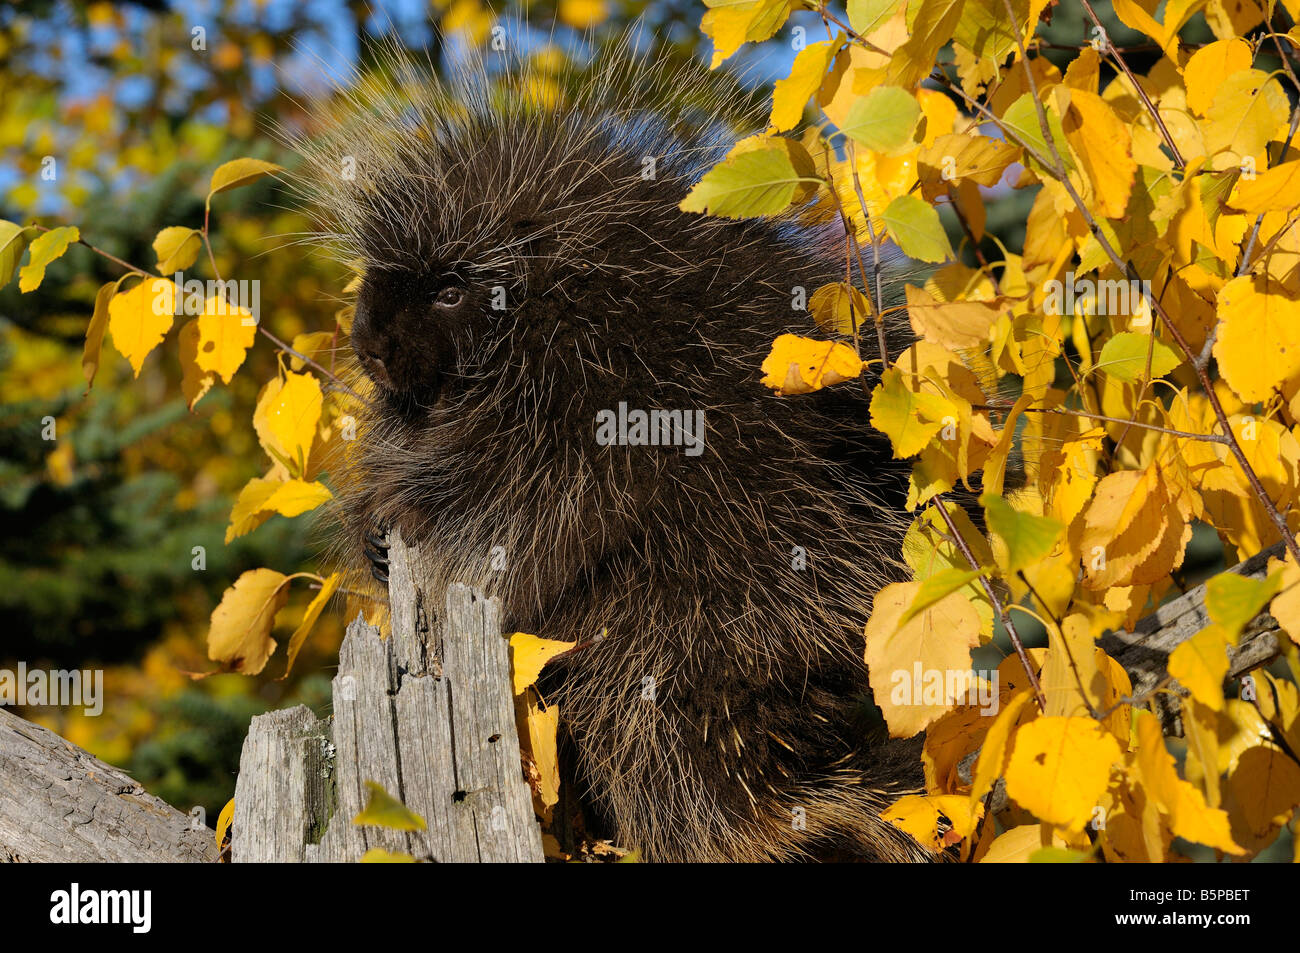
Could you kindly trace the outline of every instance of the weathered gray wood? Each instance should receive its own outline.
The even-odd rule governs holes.
[[[1127,670],[1132,680],[1134,696],[1148,692],[1166,676],[1169,653],[1210,624],[1205,607],[1205,585],[1201,584],[1162,606],[1139,622],[1130,633],[1122,630],[1106,634],[1099,641],[1099,645]],[[1229,676],[1237,677],[1269,661],[1278,654],[1280,633],[1277,621],[1266,610],[1256,616],[1243,632],[1236,647],[1230,647]],[[1284,555],[1283,544],[1279,543],[1226,571],[1258,579],[1265,577],[1268,559]],[[1181,734],[1178,695],[1165,693],[1153,699],[1168,733]],[[1175,680],[1172,685],[1176,693],[1187,694]]]
[[[248,862],[303,862],[307,844],[318,840],[329,819],[333,801],[333,751],[327,727],[303,705],[253,718],[241,755],[241,771],[236,781],[234,831],[260,829],[262,836],[232,839],[232,859]]]
[[[48,730],[0,709],[0,861],[61,862],[212,862],[218,858],[212,829],[144,791],[143,787],[125,774]]]
[[[497,603],[461,585],[448,589],[441,618],[432,618],[419,582],[418,557],[395,538],[389,540],[391,638],[381,641],[378,631],[359,618],[348,626],[333,687],[334,711],[329,722],[318,722],[304,707],[255,718],[242,754],[237,791],[231,860],[355,861],[372,847],[442,862],[542,861],[541,836],[522,771],[514,715],[507,641],[501,633]],[[367,781],[374,781],[427,821],[427,830],[406,832],[350,823],[368,802]]]

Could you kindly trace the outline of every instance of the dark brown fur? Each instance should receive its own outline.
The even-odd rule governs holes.
[[[842,279],[842,241],[831,227],[762,220],[731,222],[682,213],[676,207],[692,183],[724,154],[734,135],[716,120],[717,100],[688,100],[677,90],[701,88],[702,76],[668,76],[618,53],[577,100],[553,111],[526,107],[527,71],[510,71],[501,97],[482,68],[466,70],[448,88],[422,77],[417,87],[380,83],[358,91],[321,136],[305,144],[311,189],[344,256],[364,262],[352,343],[376,387],[342,484],[346,559],[364,566],[363,538],[385,524],[423,546],[430,588],[463,581],[501,599],[506,627],[555,639],[600,641],[566,659],[547,685],[575,746],[586,794],[615,824],[618,841],[657,861],[807,858],[832,847],[883,860],[925,860],[925,850],[877,816],[882,806],[921,784],[916,745],[869,738],[856,717],[866,685],[862,632],[875,591],[898,577],[904,473],[869,427],[865,394],[853,383],[808,397],[780,398],[759,383],[759,366],[779,333],[816,333],[807,312],[791,309],[793,293]],[[598,446],[595,415],[624,402],[631,408],[705,411],[704,454],[691,458],[682,447]],[[355,181],[337,176],[348,156],[355,160]],[[656,178],[642,178],[646,156],[656,159]],[[506,292],[505,310],[490,306],[498,287]]]

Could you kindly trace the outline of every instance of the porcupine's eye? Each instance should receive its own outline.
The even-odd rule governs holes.
[[[463,302],[465,295],[463,289],[454,285],[445,287],[440,290],[435,298],[435,305],[443,309],[453,309],[459,306]]]

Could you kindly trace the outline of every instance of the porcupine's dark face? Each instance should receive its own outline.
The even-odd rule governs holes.
[[[378,272],[364,282],[357,299],[351,339],[359,366],[376,386],[381,401],[394,413],[416,417],[434,406],[453,362],[455,342],[480,315],[481,295],[452,273]]]

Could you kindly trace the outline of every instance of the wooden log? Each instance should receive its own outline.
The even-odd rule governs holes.
[[[0,709],[0,862],[215,862],[218,854],[212,830],[196,818],[180,812],[153,795],[119,769],[104,762],[47,729]]]
[[[1166,677],[1169,653],[1210,624],[1205,605],[1206,587],[1202,584],[1166,603],[1137,623],[1131,632],[1122,630],[1105,634],[1097,643],[1128,672],[1132,681],[1134,697],[1145,695]],[[1279,653],[1281,634],[1277,622],[1266,609],[1246,626],[1235,647],[1229,646],[1229,677],[1238,677],[1272,660]],[[1167,734],[1182,735],[1179,697],[1186,697],[1187,691],[1174,680],[1169,684],[1173,691],[1158,694],[1152,698],[1154,711],[1160,716]],[[1265,578],[1268,560],[1286,553],[1281,542],[1226,571],[1256,579]]]
[[[242,754],[235,799],[232,861],[355,861],[374,848],[442,862],[542,861],[541,839],[529,788],[522,773],[511,686],[508,643],[501,633],[498,604],[461,585],[447,590],[441,618],[429,618],[415,555],[394,537],[390,546],[390,639],[359,618],[348,626],[333,687],[334,713],[323,723],[302,707],[255,718]],[[368,802],[367,782],[374,782],[426,820],[426,830],[406,831],[351,823]]]

